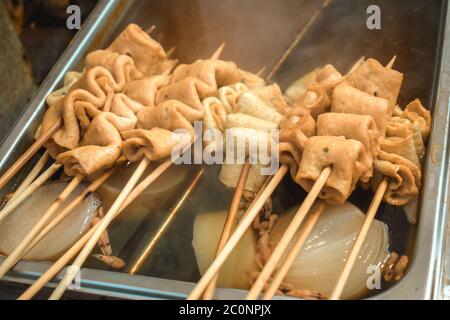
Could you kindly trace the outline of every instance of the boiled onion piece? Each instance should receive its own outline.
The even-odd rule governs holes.
[[[250,279],[247,275],[259,270],[255,262],[255,258],[257,251],[255,234],[252,230],[248,230],[238,244],[221,269],[217,287],[228,288],[248,289],[250,285]],[[219,211],[217,212],[205,213],[197,216],[194,222],[192,243],[195,253],[199,270],[202,275],[214,260],[217,247],[227,215],[227,211]]]
[[[0,225],[0,252],[6,255],[10,254],[24,238],[68,184],[64,182],[51,182],[41,187],[34,192],[5,219]],[[94,194],[90,194],[84,201],[32,249],[28,252],[24,258],[28,260],[51,261],[56,259],[67,250],[90,228],[93,217],[97,214],[100,202]],[[87,186],[81,184],[74,191],[56,213],[57,214]]]
[[[364,214],[355,206],[347,202],[344,206],[327,206],[295,260],[285,279],[288,283],[292,284],[297,288],[321,293],[328,297],[335,285],[342,270],[346,258],[365,218]],[[371,265],[381,266],[385,261],[389,253],[388,248],[389,241],[387,227],[382,221],[374,220],[370,228],[365,241],[341,297],[344,299],[357,298],[364,294],[367,290],[367,277],[373,273],[367,273],[367,268]],[[270,241],[273,246],[279,241],[291,220],[295,211],[281,217],[273,229]]]
[[[154,211],[176,191],[176,187],[180,185],[185,180],[188,175],[189,171],[188,167],[184,165],[173,165],[157,179],[129,205],[115,220],[126,219],[139,219],[148,214]],[[118,168],[112,177],[105,182],[97,191],[103,203],[106,210],[112,205],[135,170],[138,164],[132,164],[122,168]],[[152,163],[142,177],[147,177],[159,164],[157,163]]]

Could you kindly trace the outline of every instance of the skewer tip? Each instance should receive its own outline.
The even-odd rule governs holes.
[[[395,54],[392,59],[390,61],[386,66],[386,68],[391,69],[392,69],[395,63],[397,57]]]
[[[153,25],[149,27],[145,32],[149,35],[151,35],[156,28],[156,27],[157,26]]]
[[[219,59],[223,51],[226,44],[225,43],[224,41],[214,52],[211,58],[212,60],[216,60]]]
[[[176,49],[175,47],[171,47],[167,52],[166,54],[168,59],[169,58],[172,56]]]
[[[256,75],[261,77],[266,70],[266,66],[264,66],[260,69],[259,70],[256,74]]]

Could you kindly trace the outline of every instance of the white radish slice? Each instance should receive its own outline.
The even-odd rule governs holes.
[[[223,164],[220,171],[219,175],[219,179],[226,187],[234,189],[236,188],[242,169],[243,165],[239,164]],[[264,183],[267,177],[267,176],[261,174],[264,167],[258,164],[254,164],[250,166],[250,170],[245,184],[245,190],[257,193],[261,187]]]
[[[250,274],[259,270],[255,261],[257,251],[256,238],[253,230],[249,229],[240,241],[221,269],[217,287],[226,288],[248,289],[250,284]],[[219,212],[206,213],[198,215],[194,222],[192,243],[195,253],[199,270],[202,275],[213,261],[216,253],[217,247],[227,215],[227,211],[217,211]]]
[[[0,252],[6,255],[10,254],[24,238],[38,221],[68,184],[64,182],[51,182],[41,187],[33,193],[6,218],[0,225]],[[25,255],[24,259],[28,260],[49,261],[55,260],[66,251],[90,228],[92,219],[97,213],[101,203],[94,194],[90,194],[84,201],[32,249]],[[62,211],[86,186],[81,183],[64,203],[56,213],[55,216]]]

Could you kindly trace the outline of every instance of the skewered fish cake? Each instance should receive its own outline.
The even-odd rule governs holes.
[[[168,59],[167,54],[159,43],[149,37],[150,36],[136,24],[129,24],[125,30],[114,40],[107,50],[121,54],[130,56],[134,61],[138,69],[146,76],[162,74],[165,70],[170,69],[174,66],[175,61]]]
[[[389,101],[383,98],[374,96],[347,85],[340,85],[334,89],[332,97],[331,108],[331,112],[338,113],[342,113],[362,115],[369,115],[373,117],[381,136],[385,136],[386,130],[386,124],[392,115],[393,109],[389,106]]]
[[[367,152],[371,152],[373,156],[376,156],[378,149],[380,135],[376,125],[372,117],[371,116],[363,115],[339,113],[324,113],[318,117],[317,124],[317,135],[322,136],[343,136],[348,139],[352,139],[360,141],[365,147]]]
[[[154,75],[156,76],[147,77],[138,80],[132,81],[128,83],[124,90],[124,94],[130,98],[140,103],[145,106],[151,107],[156,105],[156,94],[159,89],[166,86],[170,83],[170,76],[166,75]]]
[[[400,90],[403,80],[403,74],[395,70],[383,66],[376,59],[369,58],[360,64],[360,66],[345,78],[344,83],[345,84],[374,96],[386,99],[388,101],[391,112],[392,111],[397,102]]]
[[[358,141],[342,137],[326,136],[316,136],[308,139],[305,144],[303,153],[299,168],[294,180],[306,190],[309,191],[324,168],[331,167],[331,173],[325,184],[319,196],[321,198],[332,204],[343,204],[355,188],[357,181],[367,182],[368,172],[371,168],[367,160],[366,151],[363,145]]]

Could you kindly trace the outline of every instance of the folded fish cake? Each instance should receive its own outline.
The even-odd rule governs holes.
[[[395,70],[383,66],[375,59],[370,58],[360,64],[358,68],[346,77],[343,83],[350,86],[367,93],[373,96],[383,98],[387,100],[392,111],[397,102],[400,90],[403,80],[403,74]]]
[[[330,175],[326,182],[324,187],[319,195],[320,198],[325,200],[331,204],[343,204],[354,190],[357,182],[362,178],[369,175],[370,165],[367,161],[366,152],[364,147],[361,142],[343,137],[327,136],[316,136],[308,139],[305,145],[298,172],[293,179],[307,191],[310,191],[315,182],[326,167],[330,167],[331,171]]]
[[[175,64],[175,60],[169,60],[167,55],[162,46],[158,42],[153,39],[143,30],[137,24],[130,24],[112,43],[107,50],[110,51],[115,52],[132,57],[137,67],[145,76],[149,76],[162,73],[166,70],[171,68]]]
[[[350,86],[346,85],[340,85],[333,91],[331,106],[331,112],[361,115],[368,115],[373,117],[381,136],[385,136],[386,130],[386,124],[392,116],[392,111],[389,104],[389,100],[374,96]]]

